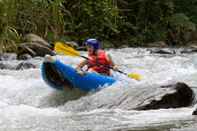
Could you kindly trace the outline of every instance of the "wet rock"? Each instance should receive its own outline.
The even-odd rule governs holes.
[[[167,86],[154,85],[135,87],[120,87],[111,88],[107,88],[100,91],[90,96],[88,96],[78,100],[78,104],[70,102],[66,104],[67,105],[61,108],[66,111],[68,106],[69,108],[69,112],[72,107],[72,110],[79,111],[84,111],[96,109],[101,108],[113,109],[134,110],[142,110],[159,109],[174,108],[185,107],[189,106],[194,103],[193,102],[194,98],[194,93],[190,87],[184,83],[174,83],[176,84],[166,85]]]
[[[0,69],[7,69],[6,65],[2,63],[0,63]]]
[[[19,58],[22,56],[20,55],[28,54],[34,57],[36,56],[40,56],[42,57],[46,55],[47,54],[51,55],[55,55],[55,54],[52,49],[49,48],[45,46],[38,44],[40,43],[32,42],[27,43],[29,42],[20,44],[19,49],[20,52],[16,55],[18,55],[17,58]]]
[[[19,55],[17,59],[20,60],[27,60],[32,58],[32,56],[28,54],[21,54],[23,55]]]
[[[2,53],[4,54],[0,54],[0,60],[3,61],[12,60],[16,60],[17,55],[14,53]]]
[[[197,108],[193,111],[192,115],[197,115]]]
[[[186,107],[191,105],[194,99],[194,94],[192,90],[189,86],[184,83],[177,83],[174,85],[161,86],[161,89],[163,89],[167,88],[174,92],[169,93],[169,91],[159,99],[154,99],[150,101],[150,103],[140,106],[134,109],[141,110],[157,109],[164,108],[171,108]]]
[[[46,55],[47,54],[51,55],[55,55],[54,51],[53,53],[53,49],[52,45],[47,42],[42,38],[34,34],[29,34],[25,36],[24,39],[26,42],[20,44],[19,48],[18,46],[18,51],[17,58],[19,59],[24,58],[24,54],[28,54],[33,57],[40,56],[42,57]]]
[[[164,54],[176,54],[176,51],[172,49],[166,49],[168,48],[164,49],[154,48],[156,49],[149,49],[150,53]]]
[[[184,53],[190,54],[191,53],[196,53],[197,51],[197,47],[196,49],[194,48],[186,48],[181,51],[179,52],[183,54]]]
[[[39,44],[40,45],[44,46],[45,47],[52,48],[52,46],[42,38],[40,36],[33,34],[29,33],[31,34],[24,35],[26,36],[24,38],[26,42],[34,42]]]
[[[18,64],[3,63],[0,63],[0,69],[15,70],[21,70],[25,69],[36,68],[36,65],[33,64],[29,62],[22,62]]]
[[[16,70],[21,70],[26,69],[35,68],[37,67],[33,64],[28,62],[22,62],[16,66]]]
[[[0,63],[0,69],[4,69],[13,70],[14,69],[12,65],[5,63]]]

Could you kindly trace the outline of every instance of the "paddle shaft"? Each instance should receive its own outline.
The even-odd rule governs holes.
[[[105,67],[105,68],[109,68],[113,70],[128,76],[128,74],[120,70],[116,69],[116,70],[112,67],[111,66],[101,65]],[[84,59],[89,60],[89,58],[84,56],[79,55],[81,56],[79,57],[86,58]],[[100,65],[100,63],[99,63],[95,65]]]

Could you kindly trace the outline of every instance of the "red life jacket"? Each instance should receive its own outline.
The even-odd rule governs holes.
[[[110,68],[107,67],[111,66],[112,63],[107,59],[105,51],[101,50],[98,50],[97,55],[93,55],[89,54],[88,59],[88,70],[92,70],[99,73],[107,75],[110,75]]]

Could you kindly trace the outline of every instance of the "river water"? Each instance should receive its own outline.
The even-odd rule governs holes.
[[[197,117],[192,116],[192,112],[195,108],[195,104],[191,107],[172,109],[163,109],[143,111],[117,109],[114,104],[113,108],[97,107],[100,101],[104,101],[113,97],[113,95],[125,90],[127,88],[145,86],[157,84],[160,85],[178,82],[184,82],[193,88],[194,92],[197,92],[195,87],[197,84],[197,54],[189,54],[163,55],[150,54],[150,53],[147,49],[137,48],[126,48],[122,49],[116,49],[108,50],[118,67],[125,72],[130,73],[134,72],[139,74],[143,77],[141,81],[136,81],[114,71],[114,77],[118,77],[121,81],[113,85],[98,92],[90,93],[84,96],[71,98],[75,95],[80,95],[76,92],[60,92],[51,88],[42,80],[40,72],[40,66],[44,58],[35,58],[28,61],[34,62],[38,68],[15,71],[17,70],[0,70],[0,131],[132,131],[170,131],[185,131],[196,130]],[[82,60],[83,58],[63,56],[55,56],[59,59],[67,64],[74,66]],[[2,61],[13,65],[22,62],[15,60]],[[80,53],[86,55],[85,51]]]

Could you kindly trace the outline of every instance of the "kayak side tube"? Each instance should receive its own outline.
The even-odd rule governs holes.
[[[50,86],[54,88],[59,90],[63,90],[65,86],[74,87],[74,88],[78,88],[83,91],[95,91],[100,89],[101,87],[106,86],[112,85],[116,80],[113,77],[101,75],[97,73],[93,73],[88,72],[83,75],[78,74],[74,68],[68,65],[64,64],[58,60],[56,60],[56,61],[52,63],[48,62],[43,62],[41,69],[43,80]]]

